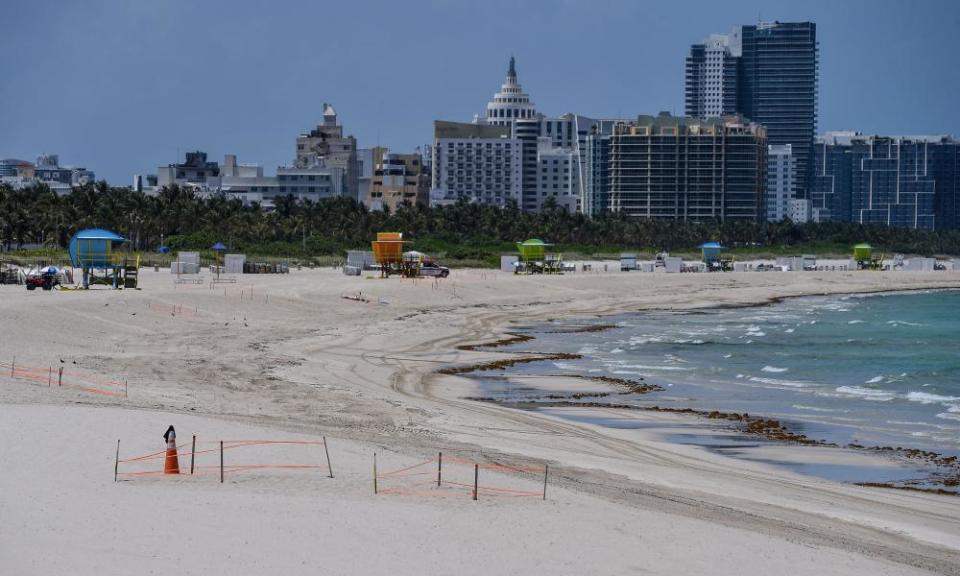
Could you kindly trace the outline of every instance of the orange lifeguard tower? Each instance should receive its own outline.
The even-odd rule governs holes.
[[[378,232],[376,241],[371,242],[375,261],[380,268],[382,277],[388,277],[392,274],[399,274],[405,277],[413,277],[417,275],[419,267],[417,263],[404,258],[403,245],[409,242],[402,240],[402,233],[396,232]]]

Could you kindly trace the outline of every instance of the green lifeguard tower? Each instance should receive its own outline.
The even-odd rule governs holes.
[[[562,260],[557,256],[546,254],[546,248],[551,245],[539,239],[529,239],[525,241],[516,243],[517,248],[520,255],[517,265],[515,269],[515,273],[524,273],[528,274],[543,273],[561,273]]]
[[[882,270],[882,258],[873,258],[872,247],[867,243],[858,243],[853,248],[853,258],[856,263],[857,270]]]

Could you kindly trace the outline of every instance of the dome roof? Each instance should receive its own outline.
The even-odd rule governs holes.
[[[536,118],[537,114],[535,105],[530,99],[529,95],[524,92],[518,80],[515,58],[511,57],[509,63],[507,74],[501,88],[487,104],[484,120],[489,124],[500,125],[510,125],[516,119]]]

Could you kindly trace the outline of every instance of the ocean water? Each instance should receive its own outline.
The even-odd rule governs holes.
[[[614,402],[742,412],[781,419],[793,429],[827,441],[868,445],[915,447],[952,455],[960,454],[960,291],[944,291],[862,296],[806,297],[753,308],[719,309],[689,313],[641,313],[597,320],[616,327],[602,332],[567,332],[583,324],[556,322],[526,330],[537,339],[511,348],[517,350],[578,352],[584,356],[580,360],[535,363],[511,368],[511,374],[578,374],[640,379],[666,387],[664,391],[641,396],[611,397]],[[508,390],[490,380],[486,388],[494,394],[507,395]],[[535,389],[520,392],[535,397]]]

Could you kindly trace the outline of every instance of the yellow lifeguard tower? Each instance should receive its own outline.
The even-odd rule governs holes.
[[[403,240],[401,232],[378,232],[376,240],[371,243],[375,262],[380,268],[382,277],[388,277],[392,274],[398,274],[405,277],[415,277],[419,270],[419,260],[405,258],[403,248],[408,242]]]

